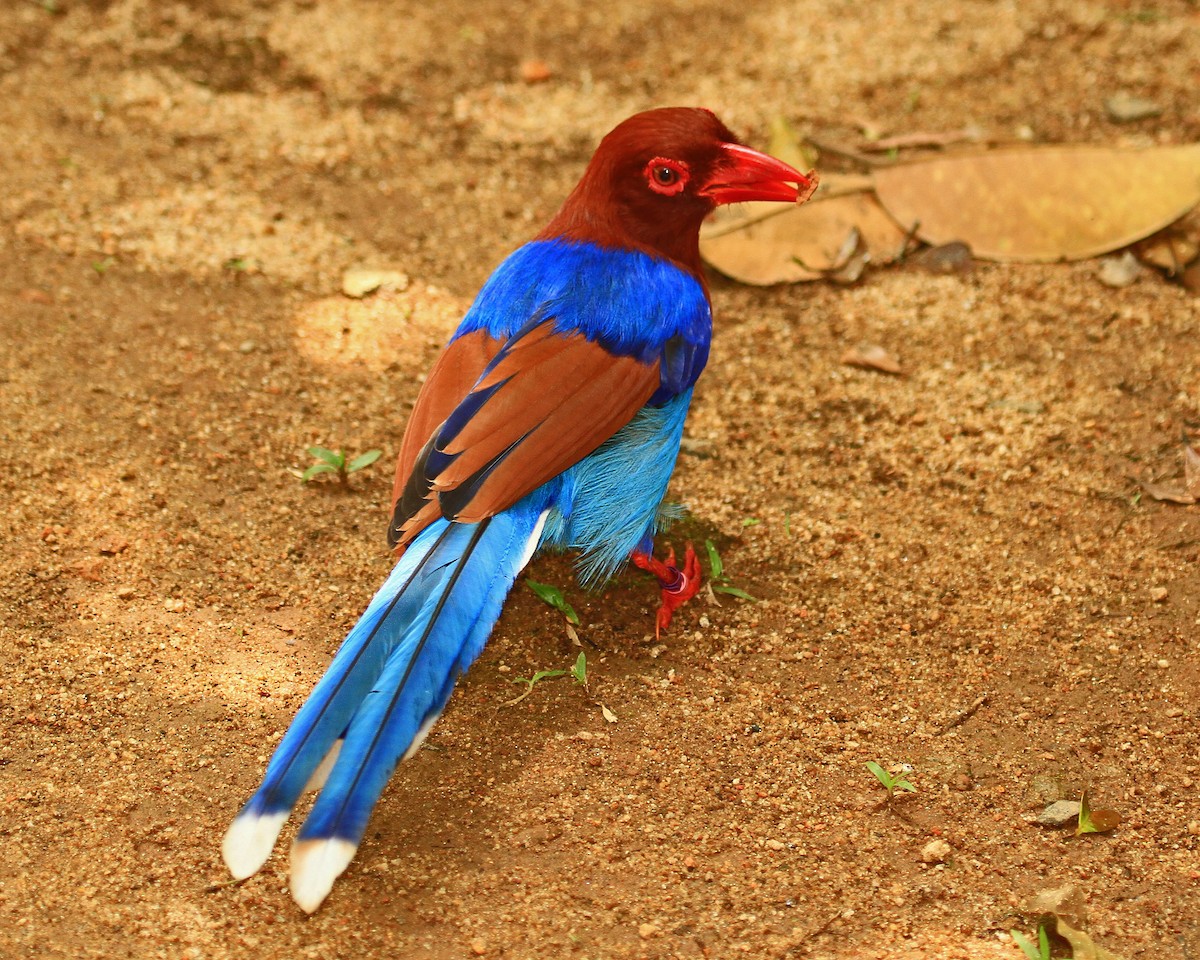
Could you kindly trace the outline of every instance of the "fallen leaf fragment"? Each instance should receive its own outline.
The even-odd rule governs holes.
[[[974,264],[970,246],[960,241],[951,242],[924,249],[908,258],[907,263],[917,268],[933,274],[943,274],[964,273],[970,271]]]
[[[857,231],[861,248],[869,253],[872,263],[890,263],[897,259],[905,246],[906,236],[867,192],[837,193],[841,185],[822,189],[815,199],[799,207],[782,207],[777,204],[744,203],[733,217],[714,218],[702,229],[700,247],[704,259],[718,271],[740,282],[756,286],[817,280],[848,265],[843,249],[853,231]]]
[[[1176,486],[1169,484],[1147,482],[1143,481],[1140,485],[1144,493],[1155,501],[1166,502],[1171,502],[1183,505],[1189,505],[1197,502],[1197,497]]]
[[[610,724],[614,724],[618,722],[618,718],[606,705],[601,704],[602,717]]]
[[[1195,238],[1176,230],[1174,225],[1137,246],[1137,257],[1144,263],[1162,270],[1169,276],[1177,276],[1200,255],[1200,246]]]
[[[1071,946],[1073,960],[1121,960],[1117,955],[1097,945],[1087,933],[1070,925],[1060,916],[1056,916],[1056,929],[1059,936],[1068,941]]]
[[[865,369],[877,371],[893,375],[901,375],[903,370],[899,363],[893,358],[880,346],[867,344],[850,347],[841,358],[841,363]]]
[[[978,258],[1006,261],[1039,262],[1084,259],[1125,247],[1167,226],[1200,202],[1200,143],[1196,144],[1139,149],[1110,148],[1085,145],[1016,147],[941,157],[877,168],[874,173],[875,191],[882,205],[900,225],[913,226],[920,239],[935,245],[957,240],[967,243]]]
[[[1185,491],[1196,499],[1200,499],[1200,452],[1191,443],[1185,442],[1184,447]]]
[[[1081,929],[1087,926],[1086,902],[1080,889],[1075,884],[1066,884],[1059,887],[1041,890],[1033,898],[1030,904],[1030,911],[1037,914],[1051,914],[1057,919],[1065,919],[1075,927]]]

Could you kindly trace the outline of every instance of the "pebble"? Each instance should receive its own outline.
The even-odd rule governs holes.
[[[381,288],[403,291],[410,285],[409,277],[402,272],[393,270],[350,269],[342,276],[342,292],[345,296],[359,300]]]
[[[476,938],[471,941],[470,946],[471,951],[474,955],[481,956],[485,954],[487,950],[486,942],[481,938]]]
[[[774,851],[781,851],[786,849],[786,844],[776,839],[772,838],[765,841],[765,846]]]
[[[1115,122],[1130,122],[1160,116],[1163,112],[1163,108],[1152,101],[1121,91],[1105,99],[1104,106],[1109,119]]]
[[[1127,251],[1120,255],[1102,258],[1099,263],[1097,276],[1101,283],[1111,288],[1121,288],[1129,286],[1136,281],[1144,269],[1132,252]]]
[[[641,923],[638,928],[639,937],[645,940],[651,939],[659,933],[659,927],[652,923]]]
[[[1038,825],[1049,827],[1060,827],[1077,818],[1080,811],[1080,802],[1071,800],[1058,800],[1045,807],[1038,815],[1035,820]]]
[[[923,846],[920,854],[922,863],[943,863],[949,857],[952,852],[951,846],[944,840],[940,838],[936,838],[931,840]]]
[[[1151,587],[1150,596],[1153,602],[1158,603],[1165,602],[1168,596],[1168,591],[1166,587],[1160,586]]]

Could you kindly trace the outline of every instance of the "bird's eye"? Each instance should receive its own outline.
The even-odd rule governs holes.
[[[651,190],[664,196],[673,196],[683,192],[689,177],[689,168],[685,162],[660,157],[656,157],[647,164],[644,170],[646,181]]]

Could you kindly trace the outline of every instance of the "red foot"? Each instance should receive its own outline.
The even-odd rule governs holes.
[[[636,566],[649,572],[657,578],[661,585],[661,604],[656,615],[656,638],[669,627],[675,610],[693,597],[699,589],[701,581],[700,565],[691,543],[687,543],[682,569],[676,566],[675,550],[670,549],[665,562],[655,559],[652,554],[636,551],[631,554],[631,559]]]

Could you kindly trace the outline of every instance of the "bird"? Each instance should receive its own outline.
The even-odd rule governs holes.
[[[699,253],[700,223],[719,205],[744,201],[803,202],[816,190],[817,178],[745,145],[713,112],[703,108],[664,107],[632,115],[603,136],[579,181],[545,229],[502,261],[484,284],[423,384],[400,442],[387,536],[397,562],[297,713],[267,765],[261,784],[233,819],[222,841],[223,860],[236,881],[252,877],[270,857],[283,827],[304,792],[319,791],[290,848],[289,890],[302,911],[315,913],[356,854],[374,806],[398,763],[414,755],[440,716],[457,679],[480,654],[518,573],[539,550],[577,551],[579,580],[585,585],[601,584],[630,560],[660,581],[656,629],[668,628],[674,611],[699,589],[701,569],[690,544],[683,559],[654,557],[654,539],[696,381],[708,360],[712,328],[711,300]]]

